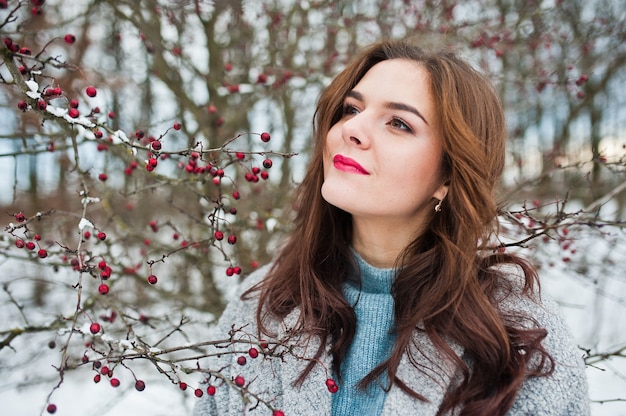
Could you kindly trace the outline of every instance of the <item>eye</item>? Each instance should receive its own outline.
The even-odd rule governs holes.
[[[354,115],[358,114],[359,112],[359,110],[354,106],[350,104],[344,104],[343,109],[343,116]]]
[[[388,124],[393,128],[408,132],[413,132],[413,129],[410,127],[402,120],[399,118],[395,117],[391,119],[391,120]]]

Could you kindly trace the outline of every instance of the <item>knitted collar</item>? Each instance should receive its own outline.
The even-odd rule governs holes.
[[[354,260],[360,271],[360,282],[359,279],[359,273],[356,273],[354,270],[349,273],[347,283],[355,289],[365,293],[372,293],[389,294],[395,277],[396,269],[394,268],[378,268],[373,266],[368,263],[353,249],[352,250]]]

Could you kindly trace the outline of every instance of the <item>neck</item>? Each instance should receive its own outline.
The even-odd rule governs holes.
[[[353,217],[353,226],[352,247],[366,262],[375,267],[382,268],[390,268],[395,266],[398,257],[401,253],[420,232],[416,233],[416,229],[405,222],[395,223],[388,221],[382,222]]]

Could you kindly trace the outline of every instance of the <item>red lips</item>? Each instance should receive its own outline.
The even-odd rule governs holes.
[[[333,163],[335,168],[341,171],[365,175],[369,175],[369,172],[365,169],[356,161],[348,157],[344,156],[340,154],[336,154],[333,159]]]

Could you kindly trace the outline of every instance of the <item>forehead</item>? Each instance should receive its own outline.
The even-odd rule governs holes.
[[[391,102],[401,102],[418,107],[420,111],[429,115],[432,110],[432,96],[430,90],[430,78],[426,69],[418,62],[406,59],[390,59],[378,63],[369,69],[353,90],[362,94],[365,100]]]

